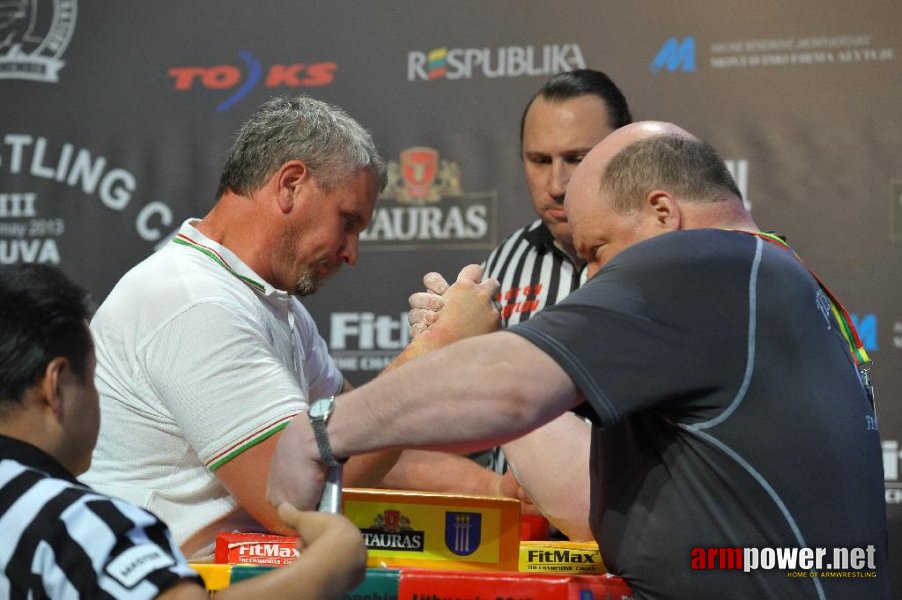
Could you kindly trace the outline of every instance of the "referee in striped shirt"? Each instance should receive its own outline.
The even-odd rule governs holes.
[[[631,123],[632,117],[625,95],[604,72],[588,69],[580,69],[555,75],[544,84],[528,103],[521,118],[520,133],[522,158],[527,185],[538,219],[514,232],[490,253],[484,264],[484,277],[497,279],[500,284],[498,298],[503,328],[525,321],[542,308],[556,304],[580,286],[585,280],[584,262],[576,254],[563,205],[567,185],[574,170],[588,151],[615,129]],[[502,474],[508,466],[502,449],[494,449],[483,459],[490,468]]]
[[[90,314],[86,294],[53,266],[21,264],[0,267],[0,598],[209,598],[198,575],[188,564],[164,524],[152,514],[132,504],[97,493],[75,479],[89,467],[99,428],[98,396],[94,384],[94,351],[87,320]],[[217,598],[339,598],[358,583],[365,573],[366,550],[359,530],[341,515],[302,513],[285,504],[279,507],[280,518],[300,533],[306,544],[303,557],[286,567],[217,592]]]
[[[494,278],[501,284],[497,298],[503,328],[527,320],[542,308],[556,304],[581,285],[585,279],[584,263],[576,254],[563,205],[566,189],[573,171],[587,153],[611,132],[633,121],[625,95],[605,73],[589,69],[579,69],[556,75],[547,80],[526,106],[520,122],[521,153],[527,185],[538,219],[514,232],[490,253],[483,266],[484,278]],[[588,507],[588,496],[567,493],[567,489],[582,489],[586,486],[570,484],[577,478],[588,477],[589,436],[573,413],[566,414],[522,439],[471,457],[498,473],[513,470],[519,483],[549,520],[572,539],[592,539],[586,522],[572,523],[555,517],[554,513],[579,514],[571,506],[575,503]],[[560,491],[530,485],[530,472],[509,464],[504,451],[512,458],[521,458],[524,464],[542,463],[535,456],[556,452],[573,456],[571,468],[558,476]],[[431,273],[424,278],[428,292],[411,295],[411,331],[415,336],[434,321],[442,303],[435,295],[445,292],[447,284],[441,276]]]
[[[484,276],[497,279],[501,285],[498,296],[504,328],[526,320],[534,313],[561,300],[580,285],[584,263],[576,254],[563,205],[566,190],[571,174],[589,150],[615,129],[631,123],[632,117],[624,95],[605,73],[589,69],[580,69],[555,75],[544,84],[526,106],[520,125],[521,152],[527,184],[537,220],[513,233],[491,252],[484,265]]]

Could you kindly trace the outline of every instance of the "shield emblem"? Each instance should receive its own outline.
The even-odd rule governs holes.
[[[384,530],[390,532],[400,530],[400,512],[397,510],[384,510]]]
[[[400,157],[402,176],[406,185],[408,194],[411,199],[426,199],[430,194],[430,189],[434,182],[437,174],[439,152],[435,149],[424,147],[416,147],[401,151]]]
[[[460,556],[466,556],[474,553],[479,547],[481,540],[481,514],[465,512],[446,512],[445,541],[446,545],[451,552]]]

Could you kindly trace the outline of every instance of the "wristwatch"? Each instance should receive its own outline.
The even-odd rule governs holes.
[[[336,458],[333,453],[326,430],[327,423],[334,410],[334,396],[324,398],[320,398],[311,403],[308,410],[308,416],[315,434],[319,451],[322,459],[325,464],[331,467],[336,467],[341,465],[347,461],[347,457],[343,458]]]

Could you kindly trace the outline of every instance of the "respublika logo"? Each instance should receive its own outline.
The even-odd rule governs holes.
[[[885,500],[887,504],[902,504],[902,481],[900,481],[900,463],[902,463],[902,451],[900,451],[900,445],[898,440],[883,440],[882,443],[885,490]]]
[[[36,0],[20,0],[16,1],[0,1],[0,79],[20,79],[54,83],[59,81],[59,72],[66,63],[61,59],[72,37],[77,15],[77,0],[59,0],[43,3],[40,11]],[[51,10],[46,10],[45,4],[51,4]]]
[[[663,69],[669,72],[696,72],[695,48],[695,36],[688,36],[681,40],[676,37],[671,37],[665,42],[651,62],[650,67],[651,72],[658,73]]]
[[[360,245],[369,249],[388,250],[449,249],[490,249],[496,245],[497,201],[495,192],[465,193],[462,188],[459,163],[441,158],[438,150],[426,147],[413,147],[400,152],[400,161],[387,161],[388,182],[376,208],[370,225],[360,236]]]
[[[494,48],[455,48],[439,47],[426,52],[414,51],[408,52],[407,71],[407,81],[432,81],[440,79],[469,79],[479,75],[490,79],[529,76],[548,76],[563,72],[586,67],[580,47],[574,43],[540,45],[538,46],[510,46]]]
[[[851,316],[853,323],[866,350],[871,351],[875,351],[879,349],[877,335],[878,328],[877,325],[877,316],[872,313],[865,314],[861,317],[852,312]]]
[[[252,90],[260,84],[268,88],[299,88],[324,86],[332,83],[337,66],[336,62],[319,62],[263,65],[261,61],[245,50],[240,50],[238,54],[243,64],[243,72],[241,66],[232,64],[224,64],[209,66],[195,66],[173,67],[167,72],[174,80],[174,90],[182,92],[201,89],[233,91],[230,96],[216,107],[217,112],[226,111],[242,99]]]

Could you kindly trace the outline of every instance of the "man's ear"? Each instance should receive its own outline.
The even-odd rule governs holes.
[[[68,361],[65,357],[56,357],[50,361],[45,369],[42,379],[39,384],[43,406],[47,410],[49,410],[58,417],[62,417],[63,409],[62,387],[67,370],[71,370]]]
[[[678,204],[673,196],[668,192],[661,190],[653,190],[647,194],[643,208],[653,217],[656,228],[666,231],[672,231],[679,230],[682,216]]]
[[[290,212],[297,200],[298,195],[302,188],[312,182],[312,177],[305,163],[299,160],[293,160],[285,163],[278,170],[273,177],[273,183],[275,186],[280,210],[284,213]]]

